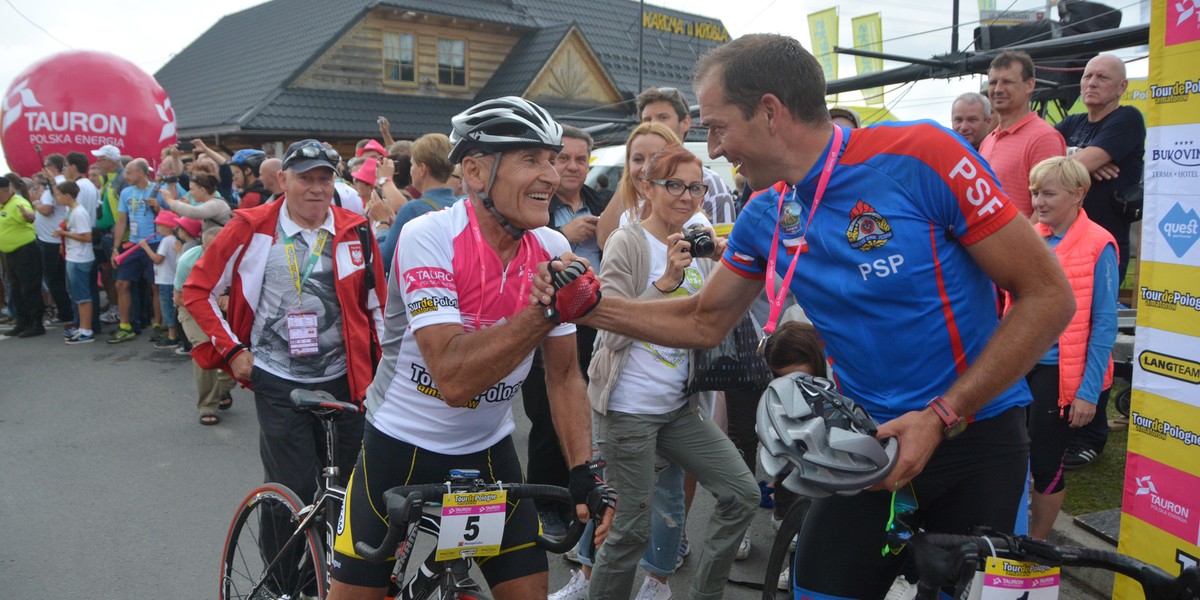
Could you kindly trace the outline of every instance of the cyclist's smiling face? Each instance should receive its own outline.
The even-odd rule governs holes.
[[[777,161],[764,146],[772,140],[761,105],[756,108],[755,113],[748,119],[737,106],[727,101],[724,87],[720,80],[719,67],[712,72],[696,83],[696,89],[701,115],[701,126],[707,129],[708,154],[712,158],[724,157],[747,179],[753,189],[763,189],[784,178],[782,173],[771,174],[771,162]]]
[[[551,150],[542,148],[527,148],[507,151],[501,154],[499,167],[489,194],[500,213],[516,227],[528,230],[547,225],[549,221],[549,204],[561,180],[553,162],[557,154]],[[490,159],[482,159],[477,165],[480,184],[473,187],[480,189],[485,184],[491,168]]]

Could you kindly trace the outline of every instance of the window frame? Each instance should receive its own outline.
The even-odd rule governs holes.
[[[382,77],[385,85],[400,86],[415,86],[419,84],[419,77],[417,55],[417,36],[415,32],[409,31],[383,31],[381,56],[382,60]],[[412,80],[402,79],[404,70],[403,53],[404,47],[403,42],[406,37],[411,40],[411,56]],[[388,41],[389,36],[396,36],[397,42],[396,48],[399,56],[395,61],[400,79],[392,79],[390,65],[391,60],[388,55],[389,46]]]
[[[468,40],[464,38],[451,38],[439,36],[437,40],[436,56],[438,73],[436,82],[439,87],[462,89],[468,88],[470,83],[469,74],[469,47]],[[461,44],[462,52],[462,65],[461,69],[462,77],[462,84],[453,83],[454,79],[455,68],[452,64],[448,68],[450,75],[450,83],[443,82],[442,76],[443,72],[442,50],[443,42],[454,43]]]

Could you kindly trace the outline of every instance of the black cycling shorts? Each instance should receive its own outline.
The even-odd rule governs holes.
[[[972,526],[982,525],[1006,532],[1013,530],[1027,470],[1029,442],[1025,426],[1026,412],[1023,407],[1014,407],[992,418],[973,423],[958,437],[939,446],[922,472],[912,483],[918,505],[910,524],[935,532],[966,534]],[[896,555],[881,556],[891,500],[891,492],[863,492],[853,496],[835,496],[813,500],[799,535],[793,572],[799,589],[796,598],[883,598],[903,566],[907,549]]]
[[[332,573],[333,578],[347,584],[376,588],[388,586],[394,563],[372,564],[359,557],[353,550],[354,541],[365,541],[374,547],[381,542],[387,530],[383,493],[394,486],[444,482],[451,469],[479,469],[481,479],[491,482],[499,481],[517,483],[523,482],[521,466],[511,437],[505,438],[487,450],[471,454],[455,456],[434,453],[395,439],[379,431],[368,423],[364,431],[363,448],[350,480],[336,539]],[[488,584],[493,587],[503,582],[548,571],[546,553],[534,544],[540,524],[532,501],[510,501],[499,556],[475,559]],[[409,572],[424,560],[424,556],[412,556]]]
[[[1033,489],[1037,493],[1047,495],[1065,490],[1063,462],[1067,449],[1075,439],[1077,429],[1070,427],[1070,406],[1061,409],[1058,403],[1060,372],[1059,365],[1037,364],[1025,378],[1035,399],[1029,408],[1028,427],[1030,438],[1030,459]],[[1103,390],[1098,401],[1106,401],[1109,390]]]

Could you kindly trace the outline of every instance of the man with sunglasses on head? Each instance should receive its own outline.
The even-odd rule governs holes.
[[[260,430],[260,450],[265,480],[286,484],[306,503],[315,497],[325,437],[310,414],[295,411],[288,395],[295,388],[327,391],[340,401],[361,404],[372,378],[383,328],[383,270],[376,242],[364,217],[331,205],[338,153],[309,138],[292,144],[284,155],[278,181],[284,192],[283,200],[237,211],[194,267],[183,287],[183,301],[189,313],[211,341],[196,345],[191,354],[203,368],[223,368],[254,391]],[[362,437],[364,419],[361,413],[337,416],[339,471],[344,483],[349,474]],[[229,289],[226,310],[219,309],[218,299]]]
[[[553,421],[570,467],[569,482],[576,516],[583,520],[607,489],[592,470],[590,411],[576,355],[575,326],[561,324],[527,301],[535,265],[570,249],[566,237],[548,227],[550,202],[561,180],[552,163],[562,147],[562,129],[542,108],[517,96],[484,101],[452,119],[450,163],[460,163],[468,197],[443,210],[422,215],[406,223],[396,250],[388,291],[384,354],[367,398],[368,421],[361,454],[347,491],[333,562],[331,600],[383,600],[393,564],[371,564],[355,554],[355,541],[379,546],[389,525],[379,511],[385,491],[394,486],[443,482],[451,469],[477,469],[486,481],[521,482],[522,470],[512,438],[514,427],[511,402],[528,374],[534,349],[541,346],[545,360],[545,379]],[[539,531],[536,509],[531,501],[509,502],[498,555],[476,558],[496,600],[524,600],[547,597],[547,555],[532,543]],[[599,287],[594,277],[584,274],[573,285]],[[597,529],[597,542],[604,540],[612,511]],[[561,316],[572,319],[571,306]]]

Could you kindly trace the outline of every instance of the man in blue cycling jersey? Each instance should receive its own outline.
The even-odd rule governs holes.
[[[673,347],[712,347],[724,337],[763,288],[770,269],[783,276],[821,336],[837,386],[883,423],[877,437],[899,439],[899,456],[891,473],[870,492],[815,500],[799,537],[795,570],[797,598],[883,598],[902,565],[904,555],[881,554],[892,492],[911,482],[919,505],[914,521],[929,530],[965,533],[972,525],[1012,528],[1029,455],[1024,412],[1031,397],[1021,378],[1063,330],[1075,307],[1070,289],[1053,256],[1001,190],[983,160],[956,135],[932,122],[892,123],[854,130],[832,124],[825,102],[825,85],[819,63],[794,38],[766,34],[744,36],[704,55],[695,68],[695,87],[712,157],[727,157],[755,190],[775,187],[753,198],[738,217],[721,263],[699,295],[645,303],[606,297],[578,323]],[[993,282],[1012,293],[1017,300],[1002,322],[996,318]],[[552,298],[543,274],[534,297],[544,303]]]

